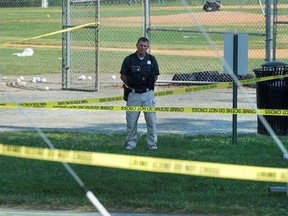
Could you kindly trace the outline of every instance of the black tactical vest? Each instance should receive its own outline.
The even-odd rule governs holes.
[[[140,60],[135,53],[129,56],[129,62],[130,66],[129,70],[127,74],[128,84],[129,87],[134,89],[141,90],[149,88],[150,89],[154,89],[155,77],[155,72],[154,68],[155,68],[154,62],[154,57],[149,54],[146,54],[143,60]]]

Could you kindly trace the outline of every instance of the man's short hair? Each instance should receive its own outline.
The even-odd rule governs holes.
[[[140,41],[144,42],[147,42],[149,45],[149,39],[145,37],[140,37],[137,42],[137,45]]]

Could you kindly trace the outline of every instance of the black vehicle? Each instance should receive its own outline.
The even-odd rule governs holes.
[[[220,11],[220,9],[222,5],[221,6],[221,1],[216,1],[210,2],[212,1],[207,1],[203,7],[203,11],[204,10],[207,12]]]

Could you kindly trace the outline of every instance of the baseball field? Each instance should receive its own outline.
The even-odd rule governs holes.
[[[79,179],[90,189],[109,212],[120,212],[189,215],[217,215],[266,216],[287,215],[287,192],[269,192],[270,187],[287,187],[287,161],[281,157],[288,147],[287,136],[276,137],[284,148],[279,149],[273,136],[257,134],[257,115],[239,115],[237,144],[233,144],[232,139],[231,115],[220,114],[158,113],[159,139],[159,150],[150,152],[146,148],[145,125],[143,115],[140,119],[138,147],[135,151],[127,152],[123,147],[126,134],[125,111],[115,112],[107,110],[80,110],[44,108],[4,107],[10,103],[16,104],[36,102],[40,104],[52,101],[80,101],[121,96],[122,92],[119,69],[124,56],[134,51],[136,39],[143,33],[143,8],[141,4],[127,6],[123,4],[117,5],[102,5],[100,23],[99,72],[100,90],[95,92],[61,90],[62,62],[62,40],[61,33],[29,40],[25,39],[61,30],[62,7],[0,8],[0,53],[1,57],[0,72],[0,132],[0,160],[1,165],[0,180],[0,208],[50,210],[96,211],[83,192],[83,185],[79,184]],[[258,4],[238,5],[236,1],[228,6],[223,0],[223,7],[219,12],[204,13],[201,5],[186,1],[191,4],[189,10],[181,4],[173,5],[173,1],[166,1],[166,5],[158,5],[158,1],[152,1],[153,5],[151,12],[151,51],[159,60],[162,78],[169,81],[174,73],[182,73],[211,70],[222,71],[223,41],[223,32],[244,31],[245,28],[257,35],[251,35],[249,43],[249,73],[264,62],[265,54],[265,37],[261,36],[265,29],[264,25],[265,19]],[[161,97],[157,98],[157,107],[169,107],[232,108],[232,88],[222,88]],[[44,156],[38,160],[29,159],[29,153],[41,154],[43,149],[51,147],[52,143],[56,149],[85,152],[78,158],[88,163],[69,163],[77,177],[73,176],[62,163],[45,160]],[[238,106],[244,109],[256,104],[256,88],[246,87],[238,96]],[[84,56],[78,63],[81,67],[87,64],[86,54],[94,50],[93,46],[88,48],[84,37],[80,44],[72,48]],[[87,162],[88,154],[97,153],[109,154],[101,166]],[[187,85],[158,84],[155,91],[170,91],[192,87]],[[125,106],[125,102],[121,100],[102,103],[91,103],[90,106]],[[145,171],[139,169],[154,158],[160,159],[158,163],[154,162],[151,170]],[[130,158],[130,164],[119,169],[124,161],[113,159],[113,155]],[[22,156],[5,156],[4,151],[17,154],[19,145],[25,150]],[[27,48],[33,49],[33,56],[16,56]],[[287,30],[279,29],[279,45],[285,44],[284,34]],[[212,43],[200,32],[195,32],[201,26],[205,28]],[[223,173],[227,172],[225,165],[232,165],[230,177],[225,178]],[[200,164],[208,163],[196,172],[190,163]],[[279,56],[285,54],[287,49],[283,47],[276,51]],[[45,78],[46,82],[33,82],[34,77]],[[272,168],[274,172],[258,171],[258,168]],[[251,173],[255,174],[251,179],[247,168],[252,167]],[[172,171],[168,171],[172,163],[176,168]],[[162,160],[169,159],[171,163],[164,163]],[[165,29],[174,30],[168,34]],[[75,18],[83,21],[83,16]],[[32,151],[29,147],[38,149]],[[210,163],[216,166],[212,169]],[[288,8],[280,7],[283,11]]]

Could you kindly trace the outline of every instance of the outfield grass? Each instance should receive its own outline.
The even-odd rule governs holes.
[[[34,49],[34,56],[31,58],[27,58],[23,57],[21,58],[11,55],[14,53],[22,53],[25,47],[23,48],[10,48],[0,49],[0,55],[2,56],[2,60],[0,68],[1,68],[1,75],[14,75],[23,76],[39,74],[56,73],[60,74],[61,70],[61,49],[57,48],[52,48],[48,49],[44,48],[40,48]]]
[[[286,186],[282,184],[269,182],[245,181],[180,175],[155,173],[76,165],[71,165],[84,182],[93,192],[109,211],[128,212],[180,213],[189,214],[193,213],[206,214],[258,216],[264,216],[287,215],[287,195],[283,193],[272,193],[267,191],[270,186]],[[105,134],[61,132],[46,132],[47,137],[60,149],[65,149],[133,155],[221,163],[270,167],[282,167],[287,168],[287,161],[281,159],[281,153],[269,136],[255,135],[239,135],[237,145],[231,144],[231,136],[201,136],[159,135],[159,149],[155,151],[146,151],[145,138],[141,136],[136,151],[128,152],[122,148],[126,134]],[[90,210],[94,209],[86,198],[77,184],[60,163],[54,163],[1,156],[0,161],[1,165],[0,180],[0,199],[1,207],[44,209],[67,209]],[[15,145],[46,147],[46,145],[36,132],[0,132],[1,143]],[[288,148],[287,137],[280,137],[284,144]]]

